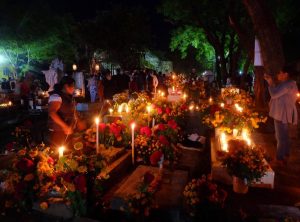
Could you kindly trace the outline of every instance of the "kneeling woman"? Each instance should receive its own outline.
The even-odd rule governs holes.
[[[67,144],[73,132],[78,124],[78,118],[75,107],[75,102],[73,98],[73,94],[75,89],[75,81],[71,78],[66,76],[61,79],[60,83],[56,85],[54,90],[50,94],[48,108],[48,114],[49,116],[48,121],[48,125],[50,133],[50,143],[56,147],[61,146]]]

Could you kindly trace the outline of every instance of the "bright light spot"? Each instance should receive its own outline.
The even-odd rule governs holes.
[[[5,63],[7,61],[6,57],[0,54],[0,64]]]

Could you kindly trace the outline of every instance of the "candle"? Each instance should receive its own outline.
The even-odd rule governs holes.
[[[228,146],[226,134],[223,132],[222,132],[220,136],[221,149],[226,152],[228,152]]]
[[[98,155],[99,151],[99,124],[100,120],[99,117],[97,117],[95,118],[96,130],[96,152]]]
[[[300,93],[297,93],[297,97],[300,98]]]
[[[173,73],[172,78],[174,81],[176,77]]]
[[[121,114],[122,112],[122,106],[121,104],[118,108],[118,113]]]
[[[64,153],[64,148],[65,150],[64,146],[60,146],[62,147],[59,147],[58,151],[59,155],[59,158],[62,158]]]
[[[129,107],[128,104],[125,108],[126,113],[129,113]]]
[[[72,66],[73,71],[76,71],[77,70],[77,66],[78,65],[74,64]]]
[[[161,94],[163,98],[165,95],[165,93],[163,92]]]
[[[190,105],[189,108],[190,111],[193,111],[194,109],[194,105]]]
[[[133,123],[131,124],[132,134],[132,145],[131,143],[132,147],[132,164],[134,164],[134,137],[135,123]]]
[[[238,133],[238,129],[233,129],[233,136],[236,137],[237,137]]]
[[[100,68],[99,64],[96,64],[95,66],[95,70],[98,71],[100,70]]]
[[[238,112],[243,112],[243,108],[238,105],[240,104],[235,104],[235,108],[236,108]]]
[[[110,115],[112,115],[113,111],[113,109],[111,107],[109,110]]]
[[[249,139],[249,134],[247,129],[243,129],[242,132],[242,136],[243,140],[245,140],[249,147],[250,146],[251,146],[252,143],[250,137]]]
[[[183,97],[184,101],[186,101],[187,95],[184,93]]]
[[[152,128],[154,128],[155,124],[155,118],[153,116],[152,123]]]
[[[173,85],[172,90],[173,94],[175,91],[175,87]]]
[[[209,98],[209,103],[211,104],[213,101],[212,97]]]
[[[226,104],[222,103],[220,105],[223,109],[225,105]]]

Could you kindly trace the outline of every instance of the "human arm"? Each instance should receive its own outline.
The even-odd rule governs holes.
[[[73,132],[73,131],[72,127],[68,126],[61,118],[57,113],[61,105],[61,102],[57,101],[53,101],[49,102],[48,110],[49,112],[49,117],[57,124],[61,127],[66,135],[72,134]]]

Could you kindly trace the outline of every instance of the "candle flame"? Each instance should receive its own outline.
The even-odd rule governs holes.
[[[109,109],[110,115],[113,113],[113,109],[111,108]]]
[[[96,117],[95,119],[95,123],[98,125],[100,121],[99,117]]]
[[[226,104],[222,103],[219,105],[223,108],[226,106],[224,105]]]
[[[134,130],[136,126],[135,122],[134,124],[133,122],[131,125],[132,130]]]

